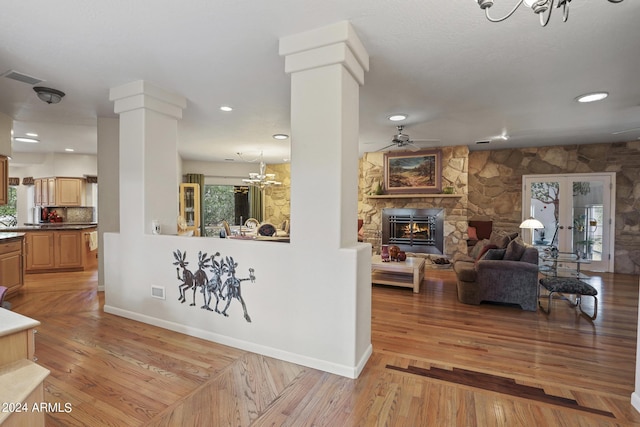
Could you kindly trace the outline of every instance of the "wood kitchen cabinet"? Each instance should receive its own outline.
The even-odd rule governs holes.
[[[86,181],[82,178],[55,177],[53,178],[41,178],[35,179],[35,199],[34,201],[37,206],[84,206],[84,197]]]
[[[21,235],[15,237],[0,239],[0,286],[7,286],[7,295],[10,295],[18,291],[23,286],[24,280],[24,268],[23,255],[24,237]]]
[[[5,156],[0,156],[0,205],[6,205],[8,202],[8,158]]]
[[[58,270],[75,270],[84,268],[83,257],[83,250],[84,234],[83,230],[61,230],[59,231],[31,231],[26,233],[26,243],[27,247],[26,268],[26,272],[38,272]]]

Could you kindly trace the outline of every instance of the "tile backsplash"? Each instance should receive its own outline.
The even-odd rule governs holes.
[[[67,207],[63,210],[67,211],[65,213],[64,222],[86,223],[87,222],[95,222],[94,215],[95,207]]]

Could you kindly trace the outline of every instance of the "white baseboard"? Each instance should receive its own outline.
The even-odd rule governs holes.
[[[639,392],[633,392],[631,396],[631,403],[634,408],[639,412],[640,412],[640,394],[637,393]]]
[[[356,366],[348,366],[322,360],[246,341],[233,338],[208,331],[153,317],[106,305],[104,311],[111,314],[170,330],[236,348],[308,367],[330,373],[353,379],[357,378],[364,368],[372,352],[372,345],[368,347]]]

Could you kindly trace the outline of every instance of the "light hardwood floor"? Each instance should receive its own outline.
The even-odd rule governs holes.
[[[590,279],[599,292],[600,308],[593,323],[562,301],[554,301],[551,315],[498,305],[467,306],[458,302],[453,272],[428,270],[419,295],[408,289],[374,286],[372,305],[372,331],[373,355],[358,380],[352,380],[165,330],[104,313],[102,293],[97,292],[97,272],[28,275],[23,294],[11,298],[14,310],[43,322],[36,337],[37,362],[52,371],[45,383],[45,399],[49,402],[71,403],[71,412],[47,413],[47,426],[490,426],[640,426],[640,416],[629,403],[634,387],[638,291],[638,276],[603,274]]]

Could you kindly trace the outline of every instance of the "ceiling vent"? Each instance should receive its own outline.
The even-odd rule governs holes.
[[[32,85],[37,84],[42,82],[43,80],[18,72],[14,70],[9,70],[1,75],[1,76],[18,81]]]
[[[491,140],[478,140],[474,142],[477,144],[487,144],[491,142]]]

